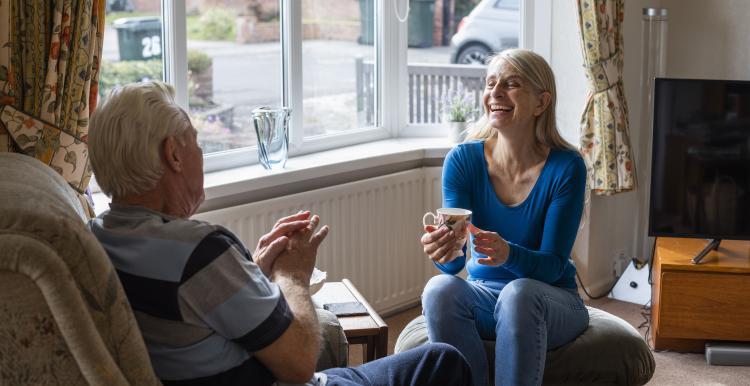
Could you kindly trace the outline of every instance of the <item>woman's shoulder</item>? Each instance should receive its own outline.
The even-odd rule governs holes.
[[[479,156],[483,157],[484,141],[478,140],[473,140],[467,142],[461,143],[457,145],[451,149],[446,157],[450,159],[464,160],[470,160],[475,158]]]
[[[581,154],[577,150],[571,149],[552,149],[548,158],[548,162],[551,169],[554,169],[555,173],[553,174],[560,176],[576,176],[581,174],[585,175],[586,171],[586,166]]]
[[[483,146],[483,142],[479,141],[472,141],[459,144],[449,151],[444,161],[443,170],[444,175],[449,175],[462,176],[465,178],[470,178],[470,176],[475,176],[481,173],[481,167],[484,157]]]
[[[556,149],[550,149],[550,159],[553,163],[565,166],[568,166],[572,164],[585,164],[581,154],[577,150],[573,149],[558,148]]]

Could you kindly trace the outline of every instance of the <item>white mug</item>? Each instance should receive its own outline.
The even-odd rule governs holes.
[[[423,217],[423,226],[432,225],[437,227],[446,226],[451,230],[462,228],[469,219],[472,213],[470,210],[458,208],[440,208],[436,210],[437,214],[430,212],[425,213]],[[432,217],[432,222],[428,224],[427,219],[428,217]]]
[[[456,230],[458,232],[463,232],[467,223],[470,218],[472,213],[470,210],[459,208],[438,208],[435,213],[427,212],[423,217],[423,226],[433,225],[438,228],[445,226],[452,230]],[[463,255],[462,248],[466,241],[465,233],[461,234],[463,242],[461,247],[451,252],[450,257],[454,259],[459,256]],[[432,221],[428,223],[428,217],[432,217]]]

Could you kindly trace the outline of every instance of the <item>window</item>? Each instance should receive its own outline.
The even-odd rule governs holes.
[[[409,81],[408,122],[412,125],[439,124],[452,119],[475,119],[481,112],[481,96],[484,88],[485,62],[494,53],[519,46],[520,16],[518,0],[459,0],[452,2],[441,2],[441,7],[428,8],[420,3],[412,3],[408,24],[408,77]],[[448,101],[458,99],[469,100],[475,108],[466,116],[448,117],[446,113]]]
[[[103,96],[112,87],[129,82],[162,78],[175,86],[178,101],[189,112],[199,133],[199,140],[204,149],[207,171],[257,162],[255,134],[250,114],[257,106],[291,106],[290,133],[290,155],[302,154],[355,143],[414,133],[403,129],[408,126],[440,123],[440,94],[460,84],[471,91],[484,72],[466,64],[481,64],[488,52],[518,46],[524,31],[520,27],[524,7],[530,10],[535,2],[551,9],[550,0],[440,0],[415,2],[404,0],[237,0],[222,2],[211,0],[162,0],[161,4],[151,1],[109,0],[100,90]]]
[[[128,83],[151,79],[163,79],[163,73],[161,27],[162,19],[158,3],[135,10],[130,2],[122,1],[107,2],[105,22],[105,28],[99,86],[100,97],[106,96],[111,89]]]
[[[519,11],[519,0],[496,0],[496,1],[494,5],[495,8],[504,9],[509,9],[515,11]]]
[[[372,69],[375,59],[375,0],[306,0],[303,8],[301,1],[253,0],[218,2],[209,0],[153,2],[122,0],[108,3],[107,10],[101,94],[106,95],[111,88],[127,83],[151,79],[164,79],[175,86],[178,100],[188,111],[199,134],[199,141],[207,157],[207,170],[254,162],[256,138],[250,112],[257,107],[286,105],[292,108],[290,153],[303,153],[344,144],[359,142],[388,134],[376,126],[376,78],[372,76],[365,80],[358,78],[358,66],[367,61]]]
[[[370,71],[365,74],[363,70],[366,65],[371,70],[375,59],[374,39],[375,25],[374,1],[344,1],[316,0],[306,2],[302,8],[303,40],[302,38],[303,94],[303,119],[304,137],[308,138],[357,129],[367,126],[374,126],[374,73]]]
[[[186,11],[187,55],[187,84],[189,109],[192,120],[199,134],[199,141],[205,155],[233,149],[255,146],[256,136],[251,117],[252,110],[262,106],[282,106],[282,58],[280,32],[280,15],[277,1],[267,2],[254,1],[234,2],[219,2],[195,1]]]

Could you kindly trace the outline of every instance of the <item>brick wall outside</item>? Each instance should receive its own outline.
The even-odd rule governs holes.
[[[302,0],[303,35],[305,39],[323,39],[356,41],[360,34],[360,0]],[[250,12],[249,3],[259,4],[264,13],[278,14],[278,0],[185,0],[188,13],[193,14],[198,14],[215,7],[234,9],[238,16],[247,16]],[[278,21],[266,22],[249,25],[250,21],[237,17],[238,42],[246,43],[278,40]],[[443,2],[450,2],[451,9],[455,0],[435,0],[434,9],[433,44],[437,46],[442,44],[442,30],[444,23],[451,21],[443,21]],[[130,0],[137,12],[158,12],[160,8],[159,2],[152,0]],[[391,0],[366,0],[370,4],[374,1],[393,1]]]
[[[442,45],[443,14],[443,4],[445,0],[435,0],[434,7],[434,12],[433,35],[433,45],[438,46]]]
[[[240,14],[247,14],[250,4],[256,4],[260,6],[264,12],[273,12],[278,13],[278,0],[188,0],[187,4],[186,4],[188,11],[197,12],[204,12],[212,8],[222,8],[235,10]]]
[[[130,0],[131,4],[132,4],[135,11],[142,12],[160,12],[160,2],[152,0]]]
[[[356,41],[360,33],[360,17],[359,0],[302,0],[303,39],[341,40]],[[237,43],[249,43],[279,40],[279,29],[278,22],[255,22],[252,17],[246,18],[238,17],[237,28]],[[205,4],[219,0],[193,0],[201,1]],[[278,2],[269,0],[275,6]],[[267,10],[276,8],[263,8]]]
[[[279,22],[258,22],[246,17],[237,17],[236,34],[236,42],[243,44],[278,41],[280,40],[280,29]]]

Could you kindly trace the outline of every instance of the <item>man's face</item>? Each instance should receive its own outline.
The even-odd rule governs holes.
[[[184,154],[184,176],[186,181],[188,192],[186,192],[190,201],[192,210],[191,214],[195,212],[204,199],[205,195],[204,191],[203,156],[202,150],[198,144],[197,137],[197,131],[191,126],[189,132],[183,136],[184,145],[181,147]]]

